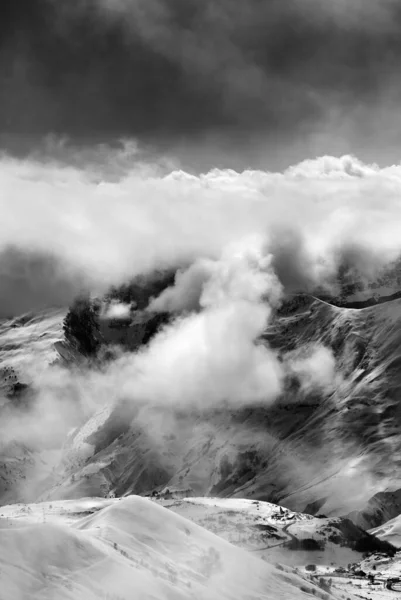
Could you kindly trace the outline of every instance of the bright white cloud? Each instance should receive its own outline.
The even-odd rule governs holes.
[[[286,370],[297,377],[300,382],[302,391],[309,393],[315,391],[328,391],[334,387],[336,380],[340,380],[340,376],[336,371],[336,361],[331,349],[319,344],[313,344],[313,345],[301,347],[285,357],[285,362]]]
[[[22,254],[50,255],[59,261],[63,277],[80,284],[71,286],[72,292],[84,284],[99,289],[155,267],[195,264],[179,283],[184,286],[188,277],[197,278],[199,288],[208,260],[217,260],[225,247],[249,236],[263,236],[277,273],[287,287],[329,282],[345,252],[348,258],[351,250],[360,267],[369,271],[399,255],[401,244],[398,228],[401,216],[401,167],[395,166],[383,169],[365,165],[353,157],[325,157],[304,162],[282,173],[251,171],[214,170],[198,176],[175,171],[165,175],[156,167],[128,161],[126,151],[121,161],[110,153],[110,165],[106,168],[103,148],[99,165],[93,157],[80,167],[32,160],[20,160],[2,157],[0,168],[1,197],[0,252],[12,244]],[[46,294],[52,301],[52,281],[59,283],[52,267]],[[9,264],[2,253],[1,278],[5,278]],[[36,279],[36,272],[29,266],[25,279]]]
[[[282,374],[281,366],[274,353],[257,341],[267,325],[271,310],[267,300],[277,301],[281,293],[281,286],[272,270],[270,257],[263,253],[263,238],[251,238],[226,248],[219,261],[207,263],[209,268],[202,271],[203,285],[197,300],[200,311],[179,319],[155,338],[151,345],[134,359],[136,375],[132,389],[139,387],[139,398],[150,393],[152,402],[165,402],[183,404],[194,404],[199,407],[214,405],[223,402],[236,405],[260,402],[269,402],[281,392]],[[169,303],[173,297],[176,306],[188,298],[187,285],[181,285],[185,274],[177,279],[177,285],[161,295],[156,303],[165,297]],[[187,270],[188,280],[200,272],[194,268]]]
[[[101,316],[102,318],[113,319],[124,319],[129,317],[131,310],[131,306],[132,305],[118,302],[111,302],[105,309]]]
[[[175,285],[166,289],[156,298],[149,303],[149,311],[179,313],[197,310],[200,308],[200,299],[203,292],[204,285],[213,274],[216,262],[209,259],[201,258],[195,261],[190,267],[184,270],[178,270],[175,277]]]

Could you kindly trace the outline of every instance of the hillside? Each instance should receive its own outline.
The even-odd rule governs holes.
[[[396,549],[352,524],[349,520],[342,518],[315,518],[307,514],[297,513],[270,503],[240,499],[204,498],[186,498],[181,500],[159,500],[162,504],[171,510],[199,524],[234,544],[255,553],[269,562],[278,562],[297,566],[305,564],[345,566],[361,560],[364,554],[378,552],[391,556],[395,554]]]
[[[296,374],[288,374],[283,393],[272,405],[237,409],[221,407],[202,411],[147,406],[120,400],[113,406],[99,409],[84,425],[69,436],[55,478],[47,483],[47,492],[40,497],[49,499],[111,494],[149,493],[167,486],[191,490],[194,495],[217,495],[223,497],[245,497],[279,503],[297,511],[318,512],[331,516],[351,513],[362,509],[372,493],[399,487],[398,469],[401,444],[397,419],[398,403],[397,396],[401,382],[398,370],[400,335],[397,325],[401,316],[401,301],[397,300],[361,310],[340,308],[309,296],[298,296],[281,307],[262,338],[284,361],[299,349],[310,348],[317,344],[331,350],[335,360],[335,383],[325,389],[302,387]]]
[[[397,523],[381,524],[399,514],[399,459],[401,448],[398,419],[399,363],[401,299],[361,309],[338,307],[310,295],[292,295],[274,312],[259,342],[275,352],[285,371],[282,392],[274,402],[242,407],[228,403],[213,407],[180,406],[134,402],[120,390],[119,370],[111,379],[104,379],[117,360],[130,360],[133,352],[141,352],[166,322],[166,316],[136,308],[127,319],[103,319],[101,337],[112,354],[91,363],[63,339],[62,320],[65,313],[53,311],[2,323],[3,397],[3,431],[0,469],[2,504],[33,501],[39,504],[2,506],[1,562],[9,566],[0,573],[9,598],[16,598],[16,564],[26,565],[21,594],[45,598],[96,598],[124,598],[132,586],[151,598],[237,598],[235,591],[244,585],[240,569],[228,572],[228,563],[245,561],[236,552],[250,552],[245,572],[255,573],[242,598],[299,598],[301,593],[326,594],[321,586],[310,592],[320,576],[333,578],[332,592],[352,597],[355,574],[368,553],[373,561],[383,559],[391,576],[399,572]],[[233,580],[228,589],[218,577],[206,581],[201,575],[211,547],[221,554],[223,574]],[[176,529],[178,522],[169,520],[172,512],[200,534],[188,549]],[[309,563],[320,568],[305,581],[303,567]],[[99,391],[107,384],[100,398],[93,398],[90,386]],[[37,540],[38,553],[30,553],[31,539]],[[175,557],[170,564],[160,558],[161,554]],[[287,567],[268,567],[261,557],[270,564],[281,563]],[[62,400],[70,395],[75,398],[73,405]],[[132,494],[152,497],[142,500]],[[61,554],[60,547],[73,549]]]
[[[399,489],[392,491],[387,491],[379,492],[369,499],[366,503],[360,510],[350,513],[349,518],[365,529],[375,528],[391,520],[395,517],[401,514],[401,490]]]
[[[359,521],[354,511],[362,511],[371,493],[397,489],[400,442],[397,420],[397,395],[400,384],[397,365],[400,334],[397,325],[401,315],[401,301],[397,300],[361,310],[336,307],[315,298],[300,295],[285,303],[277,313],[262,338],[284,360],[298,349],[320,344],[332,351],[335,358],[336,382],[330,389],[308,389],[299,384],[296,374],[288,375],[283,393],[277,401],[271,405],[240,409],[220,407],[213,410],[181,410],[132,404],[122,399],[111,405],[102,406],[79,428],[71,431],[64,445],[63,456],[48,480],[42,482],[42,498],[64,498],[80,496],[137,493],[144,494],[167,486],[192,490],[191,494],[247,497],[280,503],[294,510],[331,515],[349,514],[356,524],[369,527],[380,523]],[[29,318],[24,325],[3,323],[3,365],[29,381],[30,372],[43,368],[57,356],[54,344],[62,339],[60,312]],[[3,480],[8,488],[14,476],[11,456]],[[10,494],[9,500],[18,499],[18,495]],[[16,473],[15,480],[20,479],[24,473]],[[32,452],[28,444],[23,452]],[[162,434],[157,433],[162,422]]]
[[[275,567],[233,546],[219,537],[149,500],[133,496],[118,500],[85,499],[47,504],[4,506],[0,518],[0,561],[2,566],[0,572],[1,596],[3,600],[25,600],[25,598],[91,600],[99,599],[128,600],[133,594],[145,600],[170,599],[241,600],[288,600],[306,598],[312,595],[323,600],[329,596],[297,572]],[[334,591],[332,597],[339,597]]]
[[[35,417],[30,433],[25,426],[26,416],[35,401],[35,386],[48,371],[50,364],[59,358],[55,345],[63,338],[62,323],[65,311],[57,310],[49,310],[34,314],[27,314],[15,318],[2,320],[0,324],[0,489],[0,498],[2,503],[15,501],[27,493],[32,497],[36,492],[36,482],[47,477],[59,460],[61,446],[53,443],[48,446],[37,442],[38,429]],[[46,437],[41,431],[40,438]]]

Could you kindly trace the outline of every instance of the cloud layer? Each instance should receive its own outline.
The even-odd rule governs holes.
[[[382,265],[396,258],[401,250],[398,228],[401,212],[399,197],[401,185],[401,166],[383,168],[365,164],[350,156],[340,158],[328,157],[305,161],[283,172],[215,170],[197,176],[178,170],[167,172],[156,165],[109,149],[110,161],[96,159],[96,153],[79,167],[59,160],[43,162],[37,158],[18,160],[5,156],[1,159],[0,182],[2,193],[0,200],[0,315],[7,316],[13,311],[19,313],[43,305],[69,303],[74,295],[83,288],[102,291],[110,285],[155,268],[174,267],[186,271],[177,275],[176,287],[187,288],[185,303],[196,304],[204,280],[214,268],[213,261],[220,258],[226,247],[250,236],[262,236],[266,255],[271,256],[272,266],[285,290],[312,289],[318,285],[331,286],[340,266],[370,278]],[[174,312],[174,291],[169,290],[166,296],[158,299]]]
[[[324,0],[281,0],[237,2],[226,0],[97,0],[63,2],[59,0],[6,0],[0,29],[0,129],[4,134],[0,142],[17,151],[49,133],[65,134],[82,143],[132,136],[164,148],[174,147],[183,157],[192,154],[194,162],[207,163],[208,156],[213,156],[211,164],[224,163],[223,150],[231,163],[238,152],[238,163],[249,161],[251,142],[258,143],[257,155],[268,151],[271,162],[284,151],[283,162],[303,140],[318,153],[356,150],[385,152],[385,147],[398,148],[394,127],[399,124],[398,109],[400,90],[397,74],[401,51],[401,12],[398,0],[341,0],[329,3]]]

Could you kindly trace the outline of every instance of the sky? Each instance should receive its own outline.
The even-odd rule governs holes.
[[[48,307],[68,306],[77,294],[88,289],[98,294],[139,274],[162,268],[178,270],[174,285],[153,301],[153,309],[172,312],[174,324],[159,334],[148,348],[134,357],[123,355],[104,377],[73,382],[57,373],[42,384],[43,414],[58,394],[63,402],[72,384],[85,391],[82,397],[112,397],[112,390],[130,391],[156,405],[161,401],[180,406],[190,399],[197,407],[231,400],[234,406],[255,402],[272,402],[280,395],[287,372],[301,378],[303,389],[336,384],[336,364],[327,348],[312,348],[281,363],[274,351],[258,342],[286,291],[333,289],[340,266],[368,280],[401,255],[399,225],[401,216],[400,115],[401,3],[395,0],[2,0],[0,21],[0,319]]]
[[[121,138],[133,139],[153,151],[177,157],[188,170],[207,170],[213,167],[282,169],[303,159],[325,154],[356,154],[364,161],[385,164],[399,161],[400,134],[398,108],[401,92],[398,75],[401,52],[401,6],[397,0],[247,0],[69,0],[3,0],[0,30],[0,147],[20,156],[32,151],[48,135],[66,137],[81,148],[100,143],[114,144]]]
[[[368,277],[401,254],[398,232],[400,178],[397,102],[400,91],[397,73],[401,49],[401,8],[398,2],[365,0],[291,0],[283,1],[179,0],[3,0],[0,33],[0,318],[49,306],[68,305],[80,290],[90,289],[98,293],[133,276],[157,268],[191,268],[183,276],[182,285],[202,287],[202,280],[231,244],[262,238],[263,257],[271,257],[272,268],[284,290],[330,288],[341,264]]]

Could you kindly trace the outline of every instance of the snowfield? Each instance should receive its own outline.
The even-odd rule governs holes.
[[[311,594],[318,598],[328,598],[327,594],[293,569],[272,565],[238,548],[203,528],[148,499],[136,496],[120,499],[87,499],[2,507],[0,521],[0,600],[100,600],[131,600],[135,598],[146,600],[200,599],[209,600],[266,600],[310,598]]]
[[[401,514],[393,519],[390,520],[381,526],[373,529],[369,532],[376,536],[391,543],[398,548],[401,548]]]
[[[354,538],[347,533],[340,519],[317,518],[307,514],[295,512],[271,503],[246,499],[228,498],[200,498],[161,500],[162,504],[171,510],[189,519],[238,546],[255,553],[269,562],[278,562],[291,566],[300,567],[309,563],[328,566],[333,564],[344,567],[351,563],[359,562],[364,554],[352,549]],[[310,548],[311,542],[317,542]]]

